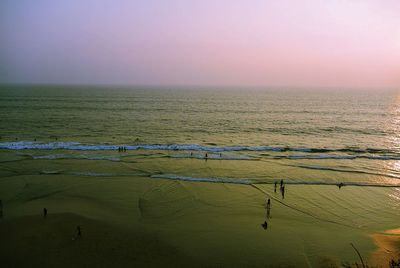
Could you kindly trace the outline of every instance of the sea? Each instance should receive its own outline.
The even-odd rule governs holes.
[[[355,243],[371,264],[378,247],[372,235],[400,227],[400,92],[387,89],[242,88],[151,87],[2,85],[0,90],[0,197],[9,209],[9,218],[29,214],[49,201],[57,212],[74,211],[83,216],[152,230],[189,256],[203,261],[208,260],[207,265],[225,266],[252,264],[257,267],[265,264],[301,267],[317,267],[326,263],[356,262],[358,257],[348,243]],[[266,215],[266,199],[272,200],[272,207]],[[265,230],[262,225],[265,221],[269,225]]]

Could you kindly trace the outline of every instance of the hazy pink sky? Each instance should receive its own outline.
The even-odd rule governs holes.
[[[35,83],[104,84],[160,85],[251,86],[318,86],[341,87],[400,87],[400,0],[197,0],[145,0],[141,1],[107,0],[0,0],[0,82]]]

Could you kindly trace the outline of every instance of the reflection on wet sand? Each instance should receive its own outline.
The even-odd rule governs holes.
[[[384,267],[388,267],[391,261],[393,260],[396,262],[400,260],[400,228],[398,229],[387,230],[381,233],[376,233],[371,235],[378,249],[370,254],[370,263]]]

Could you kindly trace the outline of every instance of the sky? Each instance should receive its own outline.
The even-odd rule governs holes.
[[[0,0],[0,83],[77,84],[110,84],[127,85],[232,86],[347,87],[363,88],[400,87],[400,0],[146,0]]]

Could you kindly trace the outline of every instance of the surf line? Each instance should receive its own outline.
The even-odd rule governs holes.
[[[249,178],[240,179],[236,178],[217,178],[197,177],[193,177],[181,176],[173,174],[157,174],[153,175],[148,175],[148,177],[158,179],[162,179],[193,182],[218,183],[232,184],[243,185],[251,185],[270,184],[274,184],[274,181],[262,181]],[[285,184],[292,185],[310,185],[333,186],[337,186],[341,185],[341,187],[349,186],[360,187],[381,187],[396,188],[400,188],[400,184],[377,184],[350,182],[334,182],[312,181],[298,181],[300,182],[292,181],[285,181]]]
[[[313,214],[295,207],[287,204],[274,197],[267,192],[265,191],[261,188],[254,184],[248,184],[253,187],[259,191],[266,195],[270,198],[291,209],[299,212],[309,216],[320,221],[331,223],[355,229],[360,228],[355,226],[342,223],[335,221],[322,218],[317,216]]]

